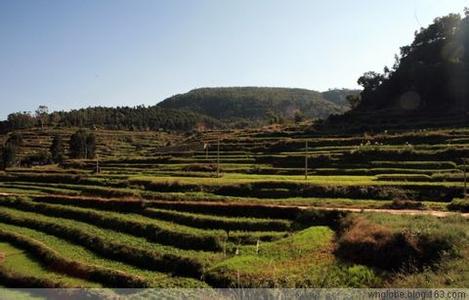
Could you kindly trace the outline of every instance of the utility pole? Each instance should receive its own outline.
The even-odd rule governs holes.
[[[464,181],[464,199],[467,200],[467,169],[466,162],[467,164],[467,159],[463,159],[463,165]]]
[[[217,148],[217,178],[220,177],[220,137],[218,137]]]
[[[305,144],[305,180],[309,179],[308,178],[308,151],[309,153],[308,146],[308,142],[306,139]]]

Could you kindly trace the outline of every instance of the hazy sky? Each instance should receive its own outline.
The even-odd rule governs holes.
[[[52,110],[58,110],[100,105],[109,106],[146,104],[151,106],[169,96],[199,87],[214,86],[270,86],[297,87],[320,90],[336,87],[356,87],[356,80],[363,72],[371,70],[381,71],[385,65],[391,65],[400,46],[411,42],[415,30],[430,23],[436,17],[453,12],[462,13],[464,7],[469,5],[469,0],[414,0],[370,1],[258,0],[147,0],[62,0],[58,1],[34,0],[0,0],[0,120],[15,111],[33,111],[40,104],[48,105]]]

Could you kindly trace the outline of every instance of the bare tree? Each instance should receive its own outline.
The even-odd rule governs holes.
[[[41,129],[44,129],[44,125],[47,121],[49,111],[48,107],[44,105],[40,105],[36,111],[36,117],[39,121],[41,125]]]

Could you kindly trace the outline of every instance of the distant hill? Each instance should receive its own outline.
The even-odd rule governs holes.
[[[245,127],[262,125],[268,122],[278,123],[283,119],[291,119],[298,115],[309,118],[326,118],[332,114],[340,114],[348,110],[348,106],[343,101],[350,90],[331,90],[324,93],[303,89],[245,87],[234,88],[204,88],[193,90],[187,93],[171,97],[154,106],[118,107],[91,107],[68,111],[63,111],[48,113],[47,111],[41,115],[24,112],[13,113],[8,116],[8,120],[0,121],[0,132],[8,132],[12,130],[46,126],[63,127],[75,127],[115,129],[148,130],[169,130],[186,131],[205,128]]]
[[[326,97],[320,92],[304,89],[262,87],[230,87],[226,88],[205,88],[195,89],[183,94],[179,94],[166,99],[158,104],[158,107],[177,109],[181,109],[206,115],[222,121],[265,121],[271,118],[292,118],[298,113],[310,118],[326,118],[332,114],[339,114],[344,112],[348,109],[348,105],[344,105],[341,97],[345,98],[340,91],[345,92],[349,90],[338,90],[338,92],[326,92]]]

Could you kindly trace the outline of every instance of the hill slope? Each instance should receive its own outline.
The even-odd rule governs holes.
[[[361,90],[353,89],[328,89],[330,90],[321,93],[323,97],[327,100],[332,102],[340,106],[350,108],[350,104],[346,98],[348,95],[352,95],[356,96],[360,94]]]
[[[400,54],[391,68],[385,67],[383,73],[367,72],[358,79],[358,83],[363,86],[363,90],[357,99],[357,108],[341,116],[332,116],[325,124],[325,128],[330,129],[334,127],[341,132],[355,128],[360,131],[379,131],[391,129],[468,126],[469,122],[469,54],[469,10],[466,9],[464,16],[453,14],[438,18],[426,28],[422,28],[416,32],[413,42],[400,48]]]
[[[265,121],[276,117],[287,118],[292,118],[298,111],[307,117],[316,118],[325,118],[332,114],[342,113],[347,110],[346,106],[336,104],[326,99],[322,93],[310,90],[302,89],[280,88],[252,87],[230,87],[228,88],[203,88],[191,90],[188,93],[176,95],[165,100],[158,104],[159,107],[177,109],[184,109],[203,114],[217,119],[229,121],[239,121],[243,120],[252,121]]]

